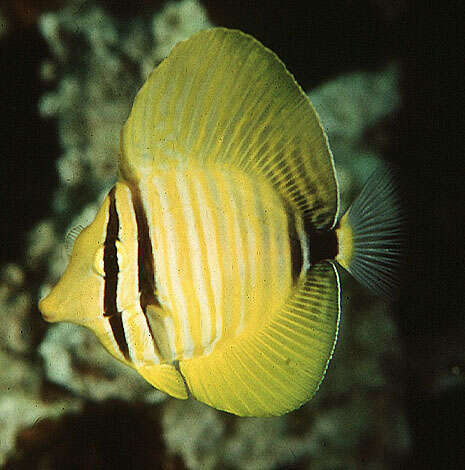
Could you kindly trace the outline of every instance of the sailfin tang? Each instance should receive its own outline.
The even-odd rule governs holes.
[[[245,331],[221,349],[209,355],[181,361],[179,366],[191,393],[195,398],[212,406],[241,416],[264,416],[281,415],[300,406],[310,399],[317,390],[324,376],[336,342],[340,311],[340,291],[337,271],[331,263],[323,262],[312,267],[300,280],[294,293],[280,310],[257,331]]]
[[[151,169],[182,164],[191,166],[196,162],[201,166],[210,165],[231,166],[269,180],[291,208],[308,218],[316,229],[330,228],[334,225],[338,208],[338,193],[333,161],[325,133],[317,115],[308,98],[277,56],[250,36],[239,31],[215,28],[197,34],[174,47],[170,55],[152,73],[136,97],[131,113],[122,131],[120,147],[120,175],[123,179],[136,182]]]
[[[353,204],[342,218],[336,231],[338,239],[339,251],[336,260],[340,265],[346,269],[360,282],[382,297],[390,299],[399,288],[399,268],[401,263],[405,239],[404,218],[398,188],[395,182],[395,172],[391,169],[383,169],[376,172],[371,176],[360,194]]]

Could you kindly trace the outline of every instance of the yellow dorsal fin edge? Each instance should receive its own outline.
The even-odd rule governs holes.
[[[338,192],[333,161],[325,133],[316,112],[305,94],[277,56],[252,37],[239,31],[222,28],[215,28],[198,33],[186,41],[178,43],[167,58],[154,70],[136,97],[131,113],[122,130],[120,148],[120,178],[134,183],[153,171],[175,165],[228,165],[268,179],[291,208],[309,218],[315,228],[328,228],[334,226],[338,208]]]

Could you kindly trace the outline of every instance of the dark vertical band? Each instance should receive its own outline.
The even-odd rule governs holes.
[[[321,261],[335,259],[338,253],[338,243],[335,229],[331,230],[315,230],[309,222],[304,221],[304,228],[308,241],[310,256],[310,265],[313,265]]]
[[[304,259],[302,243],[298,234],[296,226],[296,222],[295,217],[290,207],[287,213],[289,242],[291,262],[291,270],[293,282],[295,284],[299,278],[301,272],[303,267]]]
[[[156,353],[162,357],[159,347],[156,343],[149,318],[147,316],[147,305],[160,305],[155,292],[155,272],[153,251],[148,222],[138,186],[131,187],[132,200],[136,221],[138,236],[138,278],[140,302],[140,306],[145,318],[148,329],[151,335]]]
[[[118,262],[116,242],[118,240],[119,228],[119,219],[116,207],[115,193],[116,189],[114,186],[109,193],[110,206],[109,204],[109,216],[106,236],[104,244],[104,271],[105,275],[104,292],[104,316],[109,318],[110,325],[116,342],[121,352],[127,360],[129,357],[129,350],[124,330],[121,313],[117,310],[117,293],[119,266]]]
[[[148,305],[160,305],[155,293],[155,277],[154,258],[147,217],[142,201],[139,189],[137,187],[132,189],[132,199],[136,220],[138,236],[138,278],[141,310],[145,313]]]

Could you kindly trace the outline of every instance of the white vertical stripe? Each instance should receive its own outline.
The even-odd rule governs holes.
[[[256,255],[254,259],[257,276],[257,290],[258,294],[256,301],[259,307],[255,309],[256,315],[259,311],[261,316],[269,311],[269,307],[272,303],[274,292],[272,292],[270,281],[273,274],[272,269],[270,246],[270,232],[269,217],[266,216],[263,198],[260,190],[264,187],[258,181],[254,181],[252,186],[253,190],[254,206],[255,216],[259,222],[256,243]],[[258,320],[255,316],[254,321]]]
[[[116,301],[118,311],[123,312],[128,308],[128,304],[138,303],[139,297],[138,270],[138,231],[131,190],[125,185],[121,184],[117,184],[115,194],[116,211],[119,219],[119,231],[116,243],[119,270]],[[160,360],[156,352],[153,338],[142,310],[138,307],[141,315],[134,315],[134,321],[145,323],[133,326],[144,332],[143,346],[144,350],[140,353],[144,359],[152,363],[159,363]],[[131,357],[134,356],[134,344],[132,347],[128,344],[131,353]]]
[[[256,292],[257,275],[256,262],[257,258],[256,253],[258,240],[254,225],[250,225],[248,221],[256,219],[256,205],[249,202],[254,198],[254,193],[250,190],[250,186],[246,185],[242,190],[236,191],[236,195],[235,202],[239,210],[238,217],[241,217],[240,229],[245,236],[245,242],[242,251],[241,259],[246,273],[247,281],[243,286],[244,306],[241,313],[241,317],[238,325],[236,334],[240,333],[243,329],[247,322],[251,303],[256,301]]]
[[[116,304],[118,312],[121,312],[128,307],[128,298],[131,302],[139,298],[137,272],[138,274],[138,254],[137,225],[136,221],[129,189],[125,185],[117,184],[115,194],[115,209],[118,216],[119,228],[115,245],[119,270],[116,294]],[[135,274],[136,278],[132,278],[131,273]],[[129,222],[129,226],[125,226],[126,222]]]
[[[155,353],[154,348],[154,343],[148,327],[146,319],[142,311],[139,309],[135,312],[126,311],[122,313],[123,326],[128,347],[131,359],[136,366],[140,366],[150,364],[159,364],[160,360]]]
[[[217,246],[217,236],[214,213],[215,208],[209,206],[205,193],[205,189],[200,178],[193,179],[195,193],[201,215],[202,234],[206,247],[209,277],[215,305],[215,336],[210,343],[205,349],[204,354],[209,354],[216,343],[221,337],[223,324],[222,311],[224,295],[224,286],[223,277]]]
[[[158,196],[157,191],[158,179],[153,178],[148,181],[148,188],[143,180],[140,184],[140,191],[142,202],[145,207],[152,247],[154,259],[155,273],[155,286],[157,293],[157,298],[162,308],[169,313],[174,310],[168,295],[167,284],[168,275],[166,260],[164,254],[164,240],[161,232],[163,228],[161,221],[157,216],[154,220],[154,213],[157,213],[158,203],[155,208],[151,206],[158,201]],[[168,339],[171,355],[171,360],[177,357],[177,352],[174,332],[174,328],[171,328],[171,337],[168,333]]]
[[[220,333],[220,338],[229,333],[233,309],[235,284],[237,280],[234,276],[234,270],[233,266],[234,260],[232,253],[233,249],[232,244],[233,242],[230,224],[231,216],[231,209],[229,206],[228,195],[226,191],[223,174],[216,172],[213,178],[208,178],[206,189],[209,193],[211,200],[214,201],[215,227],[217,232],[219,262],[220,267],[223,279],[223,289],[221,303],[221,309],[222,327]]]
[[[302,218],[299,214],[295,214],[294,221],[295,219],[295,227],[299,238],[299,242],[302,250],[303,261],[302,272],[306,272],[310,267],[310,256],[308,242],[307,235],[303,226],[303,222]]]
[[[142,203],[144,207],[146,215],[149,231],[149,235],[152,242],[152,251],[154,259],[155,277],[155,288],[157,292],[157,298],[161,305],[170,309],[165,282],[159,282],[159,278],[166,279],[166,266],[162,257],[161,249],[162,243],[160,231],[160,222],[154,218],[154,212],[152,206],[154,200],[157,196],[155,192],[157,181],[154,179],[150,179],[147,186],[143,179],[139,186]]]
[[[159,196],[162,220],[159,222],[162,224],[166,245],[166,255],[167,259],[163,261],[168,265],[169,278],[167,282],[170,286],[170,290],[173,296],[174,309],[172,313],[178,316],[181,327],[183,350],[182,354],[183,358],[188,358],[192,357],[194,349],[194,345],[191,334],[187,309],[188,307],[182,288],[182,279],[179,279],[180,257],[184,255],[179,253],[179,245],[176,232],[176,225],[170,204],[170,195],[167,193],[165,185],[161,179],[156,182],[159,192]]]
[[[280,298],[282,289],[281,287],[285,277],[285,272],[280,270],[281,263],[285,258],[286,254],[278,249],[280,246],[279,241],[284,234],[287,239],[287,225],[283,228],[280,223],[282,219],[281,214],[281,207],[277,204],[275,199],[271,195],[274,193],[267,193],[269,187],[262,184],[257,191],[257,196],[262,202],[266,201],[266,206],[262,205],[264,212],[263,216],[266,218],[265,234],[265,242],[264,253],[269,254],[266,258],[267,262],[266,275],[266,285],[270,295],[266,296],[267,306],[265,307],[267,312],[271,306],[275,307],[276,300]]]
[[[201,333],[201,343],[203,349],[211,342],[211,321],[212,307],[209,301],[205,276],[205,272],[202,260],[202,256],[201,252],[203,239],[201,240],[195,226],[195,219],[193,207],[193,201],[189,192],[189,186],[192,184],[191,177],[187,178],[180,171],[177,176],[177,186],[183,210],[185,223],[187,231],[189,243],[189,253],[184,254],[190,257],[190,262],[192,273],[192,277],[193,287],[196,294],[199,307],[199,318]]]
[[[239,316],[237,328],[234,334],[239,334],[243,327],[246,308],[246,296],[250,281],[249,277],[248,266],[246,266],[245,249],[242,237],[246,231],[243,222],[243,212],[240,197],[241,191],[239,186],[236,186],[236,181],[229,178],[224,179],[225,184],[232,211],[234,215],[233,225],[234,225],[235,252],[233,255],[233,261],[238,267],[240,306]]]

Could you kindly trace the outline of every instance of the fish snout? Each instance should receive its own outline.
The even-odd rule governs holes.
[[[53,303],[50,298],[52,294],[49,294],[41,300],[40,299],[39,305],[39,309],[44,320],[48,322],[52,322],[57,320],[54,319],[55,315],[55,312],[53,307]]]

